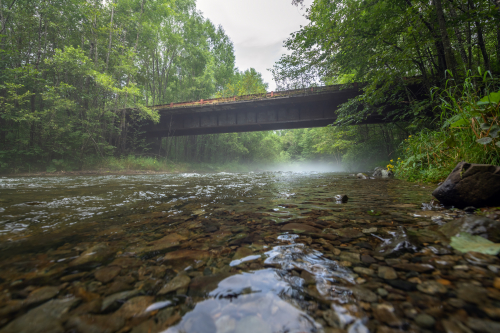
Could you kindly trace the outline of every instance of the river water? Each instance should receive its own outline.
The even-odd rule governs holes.
[[[0,332],[216,332],[221,333],[266,332],[357,332],[401,330],[420,331],[446,328],[450,320],[444,310],[449,299],[463,300],[450,292],[454,276],[445,270],[464,261],[431,233],[442,224],[465,213],[455,210],[446,210],[431,204],[432,187],[391,179],[362,179],[343,173],[293,172],[175,174],[0,178],[0,328]],[[436,294],[419,287],[429,281],[438,283]],[[335,201],[335,195],[347,194],[348,202]],[[441,259],[441,272],[428,263]],[[492,276],[482,272],[484,278],[493,281]],[[407,234],[417,235],[413,243]],[[412,302],[420,302],[426,306],[415,306]],[[465,305],[451,308],[461,311]]]

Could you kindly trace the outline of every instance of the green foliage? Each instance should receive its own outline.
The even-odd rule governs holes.
[[[498,136],[500,109],[500,94],[496,92],[499,82],[487,75],[468,76],[461,87],[452,86],[435,92],[435,96],[441,102],[438,108],[441,112],[440,124],[441,122],[441,130],[423,130],[419,133],[404,140],[400,148],[401,158],[397,164],[397,175],[411,180],[432,181],[438,181],[445,178],[458,162],[464,160],[470,163],[478,163],[500,165],[500,149]]]

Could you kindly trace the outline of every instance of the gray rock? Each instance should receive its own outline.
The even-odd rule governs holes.
[[[485,164],[472,164],[460,161],[447,178],[432,194],[444,205],[462,208],[469,206],[479,207],[492,206],[500,206],[500,166],[496,166]]]
[[[188,287],[191,280],[189,276],[185,275],[178,275],[166,284],[158,293],[159,294],[166,294],[170,292],[175,291],[179,289],[186,288]]]
[[[352,263],[360,263],[360,254],[358,253],[349,252],[343,251],[340,255],[340,259],[344,261],[348,261]]]
[[[357,298],[360,300],[365,302],[372,303],[376,302],[378,298],[377,295],[368,289],[363,287],[357,286],[351,287],[352,291],[352,292],[355,296]]]
[[[425,328],[430,328],[434,327],[435,323],[435,319],[431,316],[430,315],[421,313],[422,314],[418,314],[414,319],[417,324],[418,325]]]
[[[130,291],[126,291],[117,293],[109,296],[104,299],[102,303],[101,311],[105,311],[107,309],[114,303],[117,301],[122,300],[127,300],[139,294],[139,290],[132,290]]]
[[[466,322],[466,325],[473,330],[477,332],[493,333],[497,333],[500,332],[500,323],[488,320],[484,320],[482,319],[469,317]]]
[[[380,167],[376,167],[372,176],[375,177],[380,177],[387,178],[395,176],[393,175],[395,174],[391,171]]]
[[[348,201],[348,196],[344,194],[339,194],[334,197],[337,203],[347,203]]]
[[[358,173],[357,175],[356,173],[356,177],[360,179],[369,179],[369,178],[366,174],[362,173]]]
[[[370,276],[374,276],[374,270],[368,268],[362,267],[355,267],[353,268],[354,272],[355,272],[359,274],[364,274]]]
[[[378,271],[378,275],[379,277],[384,279],[389,280],[397,279],[398,276],[394,269],[390,267],[386,266],[379,266]]]
[[[445,293],[447,292],[447,288],[443,285],[435,281],[426,281],[419,284],[417,285],[417,289],[422,292],[433,295],[439,293]]]
[[[440,227],[439,231],[448,237],[456,236],[463,232],[471,234],[480,236],[490,240],[496,243],[500,242],[500,221],[493,220],[483,216],[471,215],[467,215],[463,217],[452,221]]]
[[[69,328],[75,328],[80,333],[111,333],[115,332],[125,325],[125,319],[120,316],[114,314],[110,315],[100,315],[84,314],[86,315],[76,316],[69,319],[66,325]]]
[[[72,306],[78,303],[81,300],[77,298],[66,298],[68,299],[52,300],[47,302],[42,305],[31,310],[27,313],[17,318],[0,330],[0,333],[61,333],[65,331],[61,324],[61,319],[69,310]]]
[[[59,289],[58,287],[50,286],[46,286],[33,290],[27,298],[25,302],[25,305],[31,305],[44,302],[54,297],[59,293]]]
[[[101,263],[107,260],[113,254],[113,250],[104,243],[98,243],[85,251],[77,258],[71,262],[70,262],[69,266],[75,267],[76,266],[83,266],[94,265],[98,263]]]

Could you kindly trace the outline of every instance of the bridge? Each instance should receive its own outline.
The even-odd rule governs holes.
[[[153,106],[152,108],[158,110],[160,115],[160,121],[157,125],[150,123],[142,127],[147,137],[162,137],[221,133],[241,132],[271,130],[319,127],[334,123],[337,119],[336,112],[337,107],[361,93],[357,83],[346,85],[334,85],[251,95],[212,99]],[[363,123],[384,123],[384,116],[376,114],[368,117]]]

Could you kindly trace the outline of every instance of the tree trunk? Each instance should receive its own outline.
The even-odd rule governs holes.
[[[444,49],[444,55],[446,63],[446,68],[450,70],[456,78],[455,63],[454,57],[453,55],[453,51],[447,30],[445,18],[441,0],[432,0],[435,6],[437,18],[439,26],[440,34]]]

